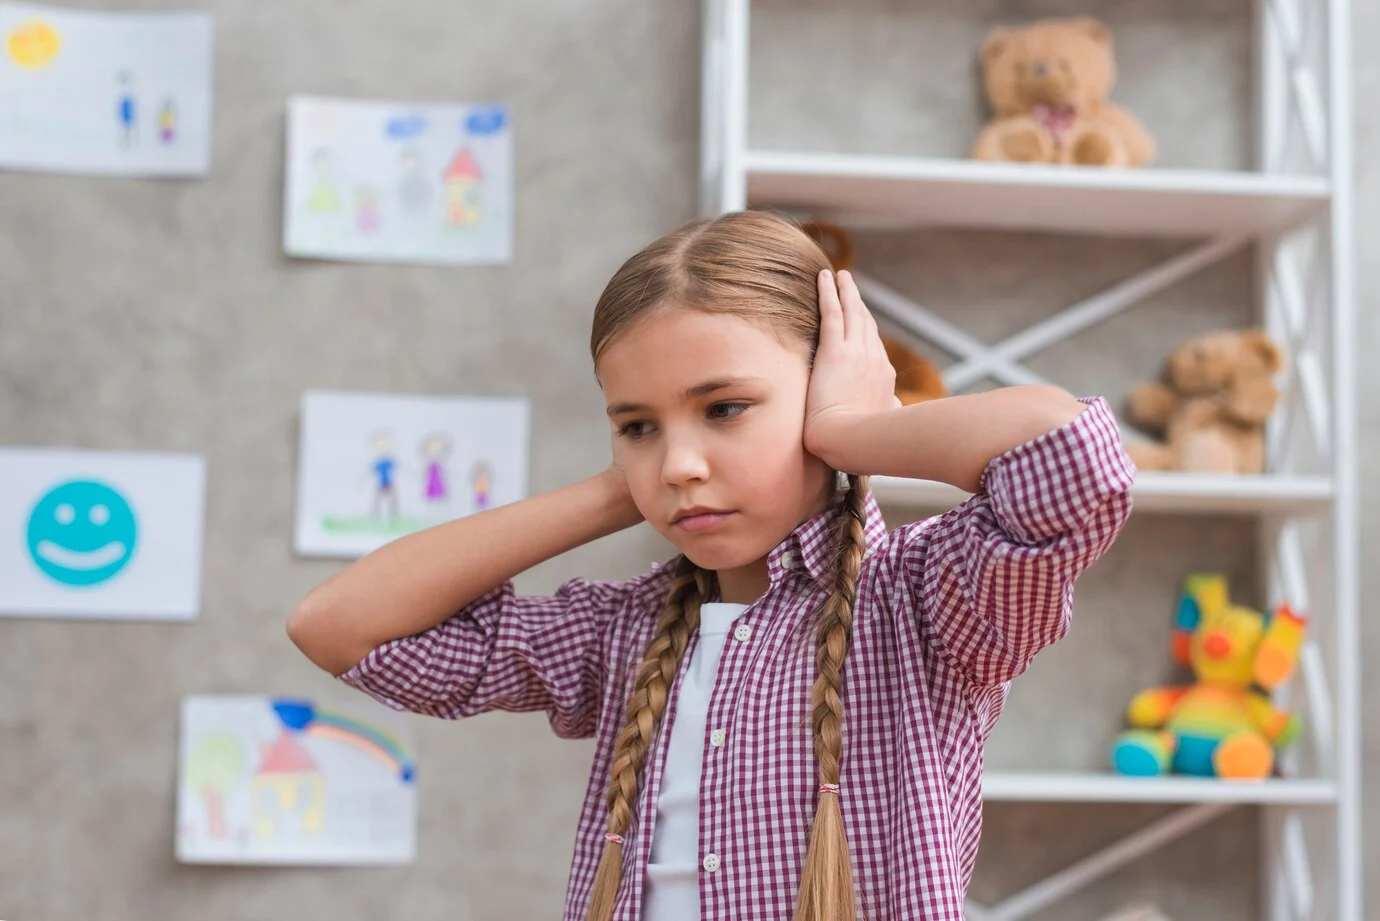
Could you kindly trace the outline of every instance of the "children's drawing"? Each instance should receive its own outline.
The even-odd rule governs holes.
[[[467,146],[460,150],[449,165],[443,178],[446,192],[446,220],[451,227],[462,227],[477,224],[481,218],[482,177],[477,162]]]
[[[0,615],[172,620],[194,619],[199,609],[205,475],[204,460],[198,456],[10,448],[0,450]]]
[[[379,230],[379,198],[377,189],[368,185],[356,186],[355,193],[356,219],[358,232],[363,235],[371,234]]]
[[[368,701],[357,701],[348,709],[328,707],[312,700],[251,695],[194,695],[183,700],[179,761],[177,858],[185,863],[374,864],[411,861],[415,852],[416,768],[405,718]]]
[[[296,96],[289,104],[284,228],[285,250],[293,256],[350,260],[473,265],[507,263],[511,258],[513,228],[512,141],[506,109],[496,106],[423,104]],[[353,208],[338,208],[337,186],[351,191]],[[331,151],[331,163],[322,163],[321,152]]]
[[[311,189],[305,204],[306,210],[314,214],[336,212],[340,207],[340,199],[337,193],[332,172],[332,156],[329,150],[323,148],[315,151],[311,159],[312,182]]]
[[[400,210],[409,215],[425,215],[431,200],[432,185],[425,173],[425,163],[419,150],[410,144],[401,148],[399,153],[400,177],[398,184],[398,195]]]
[[[0,2],[0,33],[6,53],[0,57],[0,168],[77,173],[143,176],[200,176],[209,170],[212,96],[213,20],[207,13],[99,12],[74,10],[23,3]]]
[[[164,99],[158,113],[159,140],[164,144],[172,144],[176,137],[176,106],[174,100],[170,97]]]
[[[474,511],[482,511],[490,507],[492,468],[486,461],[480,460],[475,463],[472,473],[473,505]]]
[[[392,439],[387,432],[379,432],[370,439],[370,456],[369,472],[373,481],[373,494],[370,509],[371,518],[375,519],[386,518],[391,521],[399,517],[399,508],[395,481],[398,471],[398,462],[394,451]]]
[[[302,406],[295,537],[296,552],[308,556],[351,557],[364,554],[398,537],[524,497],[527,477],[530,408],[526,399],[498,397],[444,397],[313,391],[304,395]],[[464,499],[468,471],[472,500]]]
[[[449,476],[445,465],[451,452],[451,440],[444,432],[433,432],[425,436],[419,448],[419,454],[425,466],[425,483],[423,495],[427,503],[447,503],[450,497],[448,482]]]
[[[134,94],[133,78],[129,71],[123,71],[118,75],[119,93],[117,107],[119,126],[119,138],[121,145],[126,148],[134,146],[137,141],[137,101]]]

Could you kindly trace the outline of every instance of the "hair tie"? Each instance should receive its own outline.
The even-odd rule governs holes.
[[[623,836],[610,832],[605,834],[606,842],[622,845],[624,841]]]
[[[830,793],[836,795],[838,795],[840,791],[840,785],[835,783],[821,783],[819,787],[819,793]]]

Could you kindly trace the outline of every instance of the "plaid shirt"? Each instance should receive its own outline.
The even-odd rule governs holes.
[[[846,662],[841,799],[861,917],[876,921],[923,918],[959,921],[981,834],[983,748],[1006,699],[1007,686],[1043,647],[1062,637],[1070,626],[1075,578],[1108,549],[1129,515],[1133,472],[1106,401],[1096,397],[1076,420],[992,460],[977,495],[943,515],[887,532],[874,500],[867,501],[867,551],[859,578],[852,644]],[[768,555],[770,587],[738,619],[722,654],[708,713],[699,806],[701,917],[707,921],[786,921],[791,917],[818,792],[809,703],[816,653],[810,616],[829,594],[837,517],[831,509],[799,526]],[[549,597],[518,597],[510,583],[495,589],[434,629],[379,646],[342,679],[392,707],[445,718],[461,718],[488,711],[546,711],[558,736],[597,738],[596,753],[578,825],[564,915],[567,921],[582,919],[604,842],[606,792],[615,737],[623,726],[625,701],[669,589],[669,567],[625,581],[570,580]],[[644,767],[640,801],[624,847],[625,866],[614,918],[623,921],[639,919],[659,783],[666,757],[666,721]],[[675,719],[673,695],[665,720]]]

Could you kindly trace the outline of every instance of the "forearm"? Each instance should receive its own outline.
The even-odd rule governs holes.
[[[294,643],[317,665],[335,675],[346,671],[382,642],[419,633],[437,625],[485,593],[539,563],[636,523],[639,518],[624,487],[610,474],[603,473],[578,483],[400,538],[362,558],[309,593],[291,616],[287,629]]]
[[[995,457],[1074,420],[1086,407],[1075,398],[1059,388],[1048,386],[1018,386],[976,394],[956,396],[870,413],[840,413],[817,423],[806,448],[837,469],[850,473],[924,479],[949,483],[967,491],[976,491],[985,466]]]

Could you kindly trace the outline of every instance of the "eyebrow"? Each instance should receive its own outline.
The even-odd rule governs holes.
[[[757,377],[733,377],[709,380],[686,389],[683,394],[684,399],[691,400],[709,395],[718,391],[740,386],[766,383],[765,379]],[[606,410],[606,414],[611,417],[631,413],[648,411],[649,407],[644,404],[624,402],[609,405]]]

